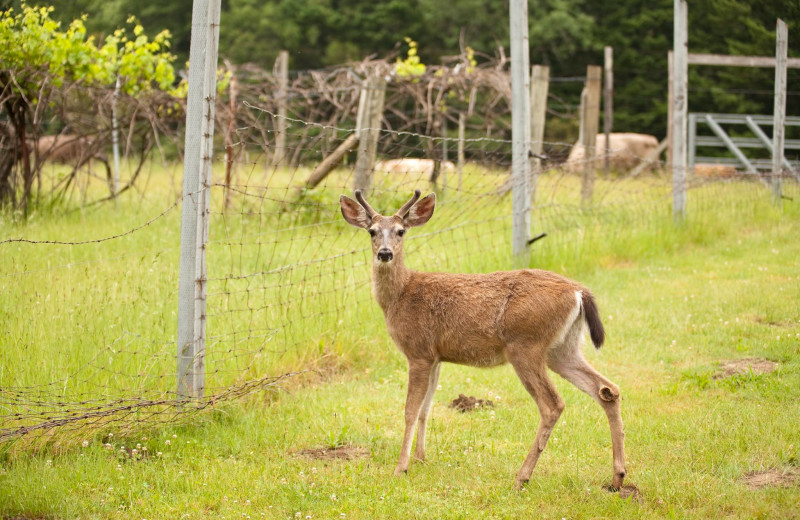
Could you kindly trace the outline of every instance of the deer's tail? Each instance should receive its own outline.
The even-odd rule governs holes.
[[[605,338],[605,333],[604,328],[599,316],[599,312],[594,298],[590,292],[585,289],[582,293],[582,303],[585,319],[589,329],[591,339],[596,349],[600,348],[604,342]]]

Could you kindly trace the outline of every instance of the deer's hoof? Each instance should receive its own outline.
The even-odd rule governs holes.
[[[521,491],[527,483],[529,479],[516,479],[514,483],[514,489],[517,491]]]
[[[618,472],[620,473],[615,473],[612,479],[612,482],[610,487],[612,491],[617,491],[622,489],[624,477],[626,476],[626,472]]]
[[[408,470],[400,467],[397,467],[394,472],[395,477],[402,477],[406,475]]]

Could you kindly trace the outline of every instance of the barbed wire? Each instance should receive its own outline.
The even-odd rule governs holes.
[[[179,228],[151,225],[167,216],[181,201],[180,197],[158,215],[117,234],[82,240],[40,240],[24,237],[1,239],[0,244],[27,243],[32,248],[6,248],[0,270],[0,308],[8,317],[0,357],[3,364],[20,368],[0,374],[0,442],[32,447],[116,432],[125,433],[183,420],[215,404],[272,389],[314,369],[333,370],[366,341],[375,342],[362,323],[381,317],[370,293],[371,249],[364,233],[347,227],[340,215],[339,195],[352,193],[358,158],[347,157],[311,190],[305,184],[314,167],[353,134],[354,91],[332,88],[309,91],[304,100],[349,96],[334,116],[317,106],[314,119],[301,109],[286,118],[284,159],[276,160],[277,111],[253,97],[243,99],[226,152],[229,176],[223,177],[218,168],[206,189],[210,195],[207,290],[206,397],[188,403],[175,392],[178,375],[174,321],[177,298],[177,255],[169,255],[178,248],[153,248],[155,238],[177,244]],[[378,211],[393,212],[419,187],[437,192],[436,216],[429,224],[408,234],[404,248],[409,266],[424,270],[480,271],[509,265],[513,190],[534,180],[510,178],[511,146],[504,123],[487,130],[482,120],[462,140],[442,131],[419,105],[409,106],[407,119],[379,130],[368,195]],[[622,160],[618,151],[597,150],[596,157],[542,161],[532,207],[533,232],[546,231],[549,236],[534,249],[545,254],[577,250],[593,242],[592,234],[620,234],[644,232],[669,214],[673,178],[660,170],[665,162],[649,154],[628,153],[629,165],[602,174],[605,159]],[[750,204],[768,197],[766,190],[753,190],[754,176],[728,171],[725,178],[696,176],[686,171],[690,199],[713,209],[729,200]],[[475,114],[504,103],[502,95],[477,97]],[[381,160],[422,159],[406,171],[391,171]],[[583,173],[596,171],[590,201],[581,196]],[[576,144],[552,140],[544,147],[577,153]],[[798,186],[788,178],[787,190],[796,194]],[[131,244],[113,241],[132,234]],[[436,106],[432,89],[426,107]],[[226,156],[218,144],[214,157]],[[324,71],[325,79],[343,72]],[[70,247],[97,243],[97,248]],[[458,100],[464,112],[469,101]],[[645,167],[634,175],[633,165]]]
[[[180,204],[180,197],[163,211],[154,217],[135,227],[121,233],[104,237],[79,241],[43,240],[39,240],[24,238],[13,238],[0,240],[0,245],[11,243],[15,243],[36,244],[41,245],[45,244],[54,245],[80,245],[95,244],[114,240],[128,236],[149,226],[164,217]]]

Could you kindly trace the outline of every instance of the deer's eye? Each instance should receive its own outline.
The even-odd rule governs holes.
[[[399,230],[398,231],[398,236],[402,236],[401,237],[405,234],[405,229],[401,229]]]
[[[376,231],[373,229],[371,227],[368,231],[370,235],[370,236],[374,237],[376,235]]]

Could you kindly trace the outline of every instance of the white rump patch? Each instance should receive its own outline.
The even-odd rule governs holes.
[[[568,334],[572,329],[575,324],[577,319],[580,317],[582,309],[582,291],[575,291],[576,305],[568,314],[562,327],[558,334],[549,348],[555,348],[563,344]]]

